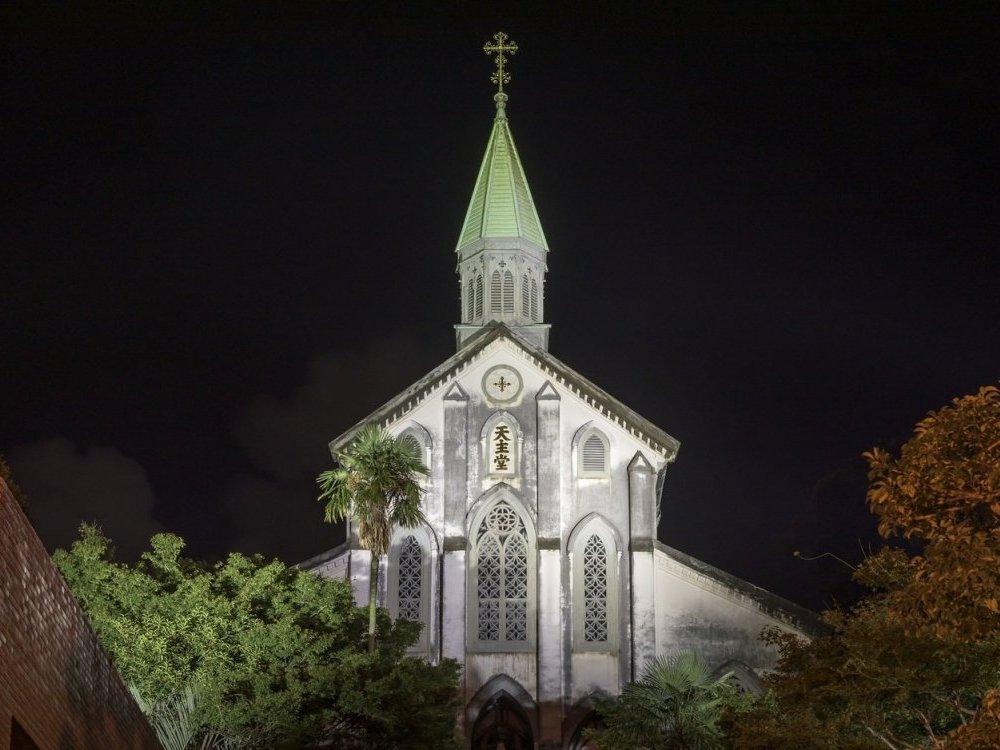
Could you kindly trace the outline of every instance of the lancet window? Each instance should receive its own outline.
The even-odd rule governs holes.
[[[584,432],[578,443],[577,452],[577,463],[578,473],[581,478],[605,478],[609,475],[610,463],[610,445],[606,435],[594,428],[590,428]]]
[[[469,322],[475,317],[475,277],[469,277],[466,287],[466,321]]]
[[[526,275],[522,276],[521,293],[521,314],[527,319],[530,315],[530,300],[529,281]]]
[[[501,311],[501,300],[502,296],[501,281],[501,276],[499,271],[493,271],[491,276],[490,291],[490,310],[491,314],[499,314]]]
[[[419,623],[423,626],[416,642],[409,647],[409,652],[424,653],[429,648],[431,637],[430,628],[432,617],[431,601],[433,584],[433,537],[424,526],[410,529],[396,528],[388,557],[387,586],[387,606],[392,617]]]
[[[423,567],[423,554],[419,543],[414,536],[410,535],[403,540],[400,551],[398,567],[398,617],[403,619],[417,622],[421,620],[423,583],[422,579]]]
[[[489,511],[477,530],[476,580],[477,610],[476,632],[479,641],[485,643],[526,643],[529,637],[529,543],[524,523],[517,511],[506,501],[500,501]]]
[[[477,275],[476,279],[475,298],[475,316],[478,318],[483,316],[484,292],[484,288],[483,278],[481,275]]]
[[[606,642],[608,638],[608,551],[600,536],[593,534],[586,541],[583,551],[583,592],[584,616],[583,629],[584,641],[592,643]]]
[[[617,643],[618,615],[618,570],[617,547],[614,532],[604,519],[596,515],[586,521],[571,535],[570,550],[573,557],[572,569],[573,577],[573,621],[574,647],[579,650],[592,651],[612,651]]]
[[[509,270],[504,272],[503,277],[502,297],[503,299],[503,312],[506,314],[514,314],[514,285],[512,273]]]
[[[538,322],[539,318],[538,311],[538,287],[536,279],[532,279],[530,286],[530,317],[533,322]]]

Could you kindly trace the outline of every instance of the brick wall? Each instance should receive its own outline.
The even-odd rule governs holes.
[[[0,750],[9,750],[13,732],[15,747],[24,747],[25,733],[33,745],[43,750],[107,750],[125,748],[160,750],[159,743],[97,639],[89,623],[6,484],[0,478]],[[24,731],[14,730],[15,723]]]

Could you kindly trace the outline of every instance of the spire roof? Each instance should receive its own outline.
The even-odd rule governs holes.
[[[548,247],[505,113],[506,94],[498,93],[495,97],[497,104],[497,113],[465,219],[456,250],[482,239],[491,238],[524,238],[548,251]]]

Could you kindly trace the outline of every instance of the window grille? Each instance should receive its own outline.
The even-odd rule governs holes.
[[[522,277],[521,302],[521,312],[524,317],[530,317],[530,308],[529,283],[528,278],[526,275]]]
[[[514,314],[514,286],[512,273],[509,271],[505,271],[503,277],[503,312],[506,314]]]
[[[499,271],[494,271],[491,276],[490,295],[490,308],[491,314],[499,314],[501,311],[501,277]]]
[[[398,568],[398,617],[402,619],[419,622],[421,618],[422,588],[422,550],[415,537],[411,535],[406,537],[403,541],[400,552]]]
[[[499,502],[487,515],[480,526],[477,537],[477,592],[478,606],[477,633],[480,641],[503,642],[525,642],[528,638],[528,547],[525,526],[517,513],[507,502]]]
[[[539,322],[538,307],[538,286],[536,280],[532,278],[531,282],[530,299],[530,316],[533,322]]]
[[[475,298],[475,316],[480,319],[483,315],[483,300],[484,296],[483,289],[483,279],[481,275],[477,275],[476,281]]]
[[[586,542],[583,553],[583,585],[584,617],[583,632],[585,642],[604,642],[608,640],[608,559],[606,546],[598,535],[594,533]]]
[[[605,444],[601,437],[597,434],[591,434],[584,441],[581,451],[581,464],[583,472],[587,474],[604,474],[607,470],[607,453]]]

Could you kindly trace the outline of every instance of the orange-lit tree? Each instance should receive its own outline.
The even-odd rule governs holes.
[[[863,748],[977,750],[1000,747],[1000,483],[1000,391],[987,386],[974,395],[959,398],[921,421],[897,458],[879,448],[864,454],[870,465],[868,501],[884,538],[905,538],[919,547],[918,555],[889,547],[861,562],[853,577],[873,592],[850,610],[825,613],[832,632],[809,643],[775,631],[764,636],[781,650],[779,670],[767,680],[771,692],[748,717],[736,724],[736,745],[742,748]]]

